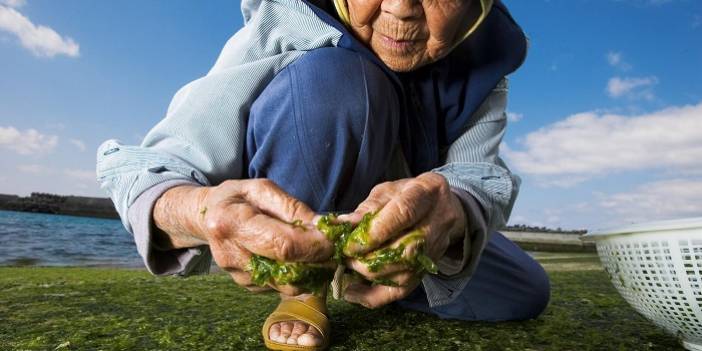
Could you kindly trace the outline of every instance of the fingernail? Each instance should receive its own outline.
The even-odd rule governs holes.
[[[338,216],[337,218],[341,221],[348,222],[350,222],[355,225],[359,222],[363,215],[355,212],[351,212],[349,213],[343,214]]]

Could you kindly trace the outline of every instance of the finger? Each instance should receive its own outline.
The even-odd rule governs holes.
[[[400,186],[394,182],[387,182],[376,185],[371,191],[367,198],[358,205],[354,213],[362,215],[369,212],[376,212],[382,209],[393,197]]]
[[[382,284],[383,281],[387,281],[391,282],[398,287],[405,287],[409,286],[415,282],[417,278],[417,273],[413,271],[406,270],[399,272],[395,273],[388,276],[380,277],[375,280],[376,283]]]
[[[337,216],[337,220],[340,222],[348,222],[352,224],[353,225],[357,225],[362,219],[365,213],[366,212],[360,213],[362,212],[350,212],[352,213],[342,214]]]
[[[272,290],[269,286],[261,286],[255,285],[252,281],[249,273],[237,270],[228,271],[230,275],[236,284],[242,287],[253,293],[258,293]]]
[[[345,253],[352,256],[366,253],[373,250],[387,241],[402,234],[404,230],[411,227],[424,218],[434,205],[432,194],[419,184],[410,184],[403,189],[400,195],[392,199],[382,208],[371,222],[368,232],[368,245],[349,245]]]
[[[243,248],[235,240],[228,240],[224,241],[213,241],[210,245],[210,250],[218,266],[223,269],[230,272],[233,271],[242,271],[247,269],[251,259],[251,253]]]
[[[307,230],[280,221],[261,212],[245,203],[235,203],[228,206],[227,211],[214,217],[213,223],[208,223],[212,231],[219,234],[223,240],[228,240],[233,235],[237,242],[245,249],[256,254],[280,261],[292,262],[293,261],[306,262],[327,261],[333,252],[332,243],[320,232],[316,230]]]
[[[395,273],[403,271],[408,270],[407,266],[403,264],[387,264],[383,266],[380,270],[375,272],[371,271],[366,263],[364,263],[357,259],[351,259],[346,261],[347,266],[353,270],[357,272],[367,279],[372,280],[387,276]]]
[[[414,254],[420,249],[425,254],[433,259],[437,259],[444,254],[451,240],[449,227],[442,224],[440,218],[438,221],[435,214],[432,218],[427,217],[416,226],[417,230],[416,233],[420,233],[425,239],[421,241],[421,245],[413,245],[412,252],[408,253],[409,255]]]
[[[377,308],[392,302],[403,298],[409,295],[419,283],[419,279],[407,286],[397,287],[382,285],[375,285],[355,284],[348,286],[344,293],[344,299],[350,303],[359,304],[368,308]]]
[[[368,279],[372,280],[392,274],[400,271],[412,269],[409,263],[423,248],[425,240],[424,231],[420,230],[413,230],[396,239],[391,243],[384,247],[368,253],[361,257],[345,260],[348,266]]]
[[[306,205],[283,190],[276,184],[272,181],[267,179],[257,179],[244,183],[242,188],[245,199],[251,204],[255,206],[263,212],[284,222],[292,223],[299,220],[306,224],[311,228],[316,213]]]
[[[293,285],[285,284],[287,285],[276,285],[272,283],[267,284],[272,288],[285,295],[291,296],[295,296],[308,292],[303,289],[295,286]]]
[[[243,287],[256,286],[251,279],[251,277],[249,273],[239,270],[227,270],[230,275],[235,282],[239,285]]]
[[[354,212],[341,215],[337,218],[341,221],[350,222],[355,225],[358,224],[366,213],[375,213],[379,211],[392,199],[392,195],[398,186],[395,182],[386,182],[377,185],[373,188],[367,198],[358,205]]]

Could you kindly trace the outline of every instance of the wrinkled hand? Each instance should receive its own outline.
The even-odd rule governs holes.
[[[345,251],[345,255],[357,257],[361,255],[368,257],[387,247],[396,247],[406,241],[414,244],[405,245],[402,257],[411,257],[420,249],[435,262],[444,255],[452,240],[463,235],[466,224],[466,217],[459,199],[452,192],[445,178],[439,174],[428,172],[417,177],[382,183],[373,188],[367,199],[361,203],[353,213],[338,217],[342,220],[358,223],[364,214],[370,212],[377,213],[371,224],[366,245],[351,242]],[[401,264],[386,265],[376,272],[361,259],[348,259],[347,265],[370,281],[385,282],[385,285],[354,283],[346,288],[344,296],[347,301],[360,304],[369,308],[376,308],[405,297],[415,289],[421,280],[422,272],[418,272],[416,267],[411,267]],[[418,235],[424,236],[424,241],[407,241],[407,235]],[[387,286],[388,282],[398,286]]]
[[[214,259],[218,266],[228,272],[236,283],[254,292],[262,289],[253,283],[250,274],[246,271],[253,253],[279,261],[292,262],[322,262],[329,261],[333,252],[332,243],[320,232],[314,226],[315,213],[305,204],[286,193],[270,180],[264,179],[226,181],[215,187],[206,188],[199,201],[199,212],[196,226],[207,239]],[[276,286],[271,284],[271,287],[288,295],[298,295],[304,291],[296,287],[290,285]]]

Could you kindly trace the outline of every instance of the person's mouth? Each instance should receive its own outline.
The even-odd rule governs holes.
[[[388,47],[395,50],[401,51],[405,51],[411,49],[415,44],[417,40],[399,39],[395,39],[391,37],[381,34],[380,36],[383,43]]]

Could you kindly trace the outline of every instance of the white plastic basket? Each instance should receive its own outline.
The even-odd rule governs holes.
[[[614,286],[627,302],[655,324],[678,338],[687,350],[702,350],[702,217],[686,219],[646,223],[597,232],[584,235],[583,240],[595,240],[600,259]]]

